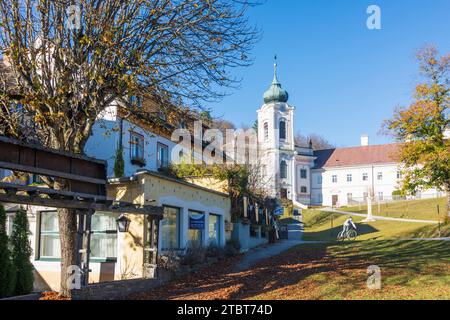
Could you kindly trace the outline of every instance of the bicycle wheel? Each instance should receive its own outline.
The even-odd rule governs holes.
[[[352,241],[354,241],[355,240],[357,236],[357,232],[354,230],[350,230],[349,232],[348,230],[347,237],[348,239]]]
[[[345,240],[344,233],[343,231],[342,231],[338,233],[337,238],[338,241],[343,241]]]

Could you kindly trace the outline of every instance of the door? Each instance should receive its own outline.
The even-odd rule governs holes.
[[[332,195],[332,205],[333,207],[337,206],[339,198],[338,199],[338,195]]]

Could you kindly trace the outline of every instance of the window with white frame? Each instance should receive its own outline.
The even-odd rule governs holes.
[[[13,231],[13,227],[14,213],[7,213],[6,220],[6,232],[7,236],[11,236]]]
[[[323,179],[322,175],[318,175],[317,178],[317,184],[321,185],[323,183]]]
[[[279,124],[279,130],[280,140],[286,140],[286,124],[285,120],[281,120]]]
[[[209,214],[209,243],[216,246],[220,245],[221,237],[221,216],[213,214]]]
[[[364,202],[365,201],[367,201],[368,196],[368,192],[364,192],[363,195]]]
[[[139,134],[135,132],[130,132],[130,155],[131,159],[136,159],[143,160],[144,158],[144,136]]]
[[[368,181],[368,173],[363,173],[362,176],[362,180],[364,181]]]
[[[266,143],[269,139],[269,129],[268,124],[266,121],[264,124],[264,141],[266,141]]]
[[[378,200],[383,200],[384,198],[383,192],[378,192]]]
[[[202,247],[203,245],[203,234],[204,230],[202,229],[189,229],[188,232],[188,245],[191,247],[195,248]],[[189,210],[189,218],[198,219],[199,219],[203,216],[204,218],[204,213],[199,211]]]
[[[351,193],[347,193],[347,202],[350,203],[352,202],[353,198],[353,194]]]
[[[91,259],[109,260],[113,260],[117,259],[117,240],[118,236],[117,225],[117,221],[118,215],[114,213],[102,212],[97,212],[92,216],[91,229]]]
[[[301,193],[302,193],[306,194],[308,191],[306,186],[301,186]]]
[[[398,170],[397,173],[397,179],[401,180],[402,178],[403,180],[403,175],[402,171]]]
[[[97,212],[92,217],[92,221],[91,226],[92,230],[91,237],[91,259],[112,260],[117,259],[117,214]],[[39,218],[40,222],[39,227],[39,259],[60,259],[61,254],[58,216],[56,211],[47,211],[45,212],[39,212]]]
[[[160,226],[160,232],[161,246],[162,250],[167,250],[180,249],[180,221],[181,217],[179,208],[164,206],[164,219],[161,220]]]
[[[332,183],[337,183],[338,179],[337,175],[332,175]]]
[[[307,170],[305,169],[301,169],[300,172],[300,178],[303,179],[307,179]]]
[[[378,172],[377,175],[377,180],[379,181],[383,180],[383,173],[382,172]]]
[[[157,152],[158,168],[167,168],[169,165],[169,149],[167,145],[160,143],[158,143],[157,146]]]
[[[39,258],[42,259],[59,259],[61,255],[60,240],[59,231],[58,216],[56,211],[52,211],[48,212],[40,212],[39,247]]]
[[[347,182],[352,182],[352,174],[347,174]]]
[[[281,160],[280,167],[280,175],[281,179],[287,179],[288,176],[287,171],[288,173],[288,168],[287,164],[285,160],[283,160],[282,162]]]

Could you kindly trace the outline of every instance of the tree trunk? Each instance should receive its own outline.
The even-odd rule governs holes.
[[[58,209],[59,226],[61,249],[61,281],[60,294],[65,296],[70,297],[71,293],[69,283],[68,285],[68,280],[71,274],[69,272],[69,267],[77,265],[77,211],[70,209]]]

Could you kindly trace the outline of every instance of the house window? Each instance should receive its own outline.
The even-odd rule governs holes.
[[[383,200],[383,196],[384,198],[383,193],[383,192],[378,192],[378,200]]]
[[[264,124],[264,141],[266,141],[266,143],[269,139],[269,131],[268,124],[266,121]]]
[[[397,171],[397,179],[401,180],[402,178],[403,180],[403,173],[401,171]]]
[[[364,191],[363,196],[364,201],[367,201],[368,195],[368,194],[369,193],[365,192]]]
[[[58,218],[57,212],[40,212],[40,223],[39,246],[39,258],[46,258],[59,259],[61,254],[60,243],[59,229]]]
[[[6,232],[7,236],[11,236],[13,231],[13,226],[14,214],[10,213],[8,213],[6,217]]]
[[[131,159],[138,159],[143,160],[144,158],[144,136],[134,132],[131,132],[130,141],[130,155]]]
[[[347,174],[347,182],[352,182],[352,174]]]
[[[320,174],[318,177],[317,175],[317,182],[320,186],[323,182],[323,178]]]
[[[351,203],[353,199],[353,197],[352,193],[347,193],[347,199],[348,203]]]
[[[301,186],[301,193],[307,193],[307,187],[305,186]]]
[[[157,147],[158,167],[159,168],[167,168],[169,164],[169,151],[168,146],[158,142]]]
[[[283,188],[281,188],[280,191],[280,195],[281,199],[287,199],[287,189]]]
[[[383,181],[383,173],[382,172],[378,172],[377,175],[377,180],[381,181],[382,179]]]
[[[209,217],[209,243],[216,246],[220,245],[221,235],[221,223],[220,225],[221,217],[218,215],[210,214]]]
[[[165,206],[164,209],[164,219],[162,219],[160,224],[161,228],[160,232],[161,246],[162,250],[180,249],[180,209],[178,208],[169,207]]]
[[[337,175],[332,175],[332,183],[337,183],[338,180]]]
[[[97,212],[92,216],[91,231],[91,259],[117,259],[117,228],[116,223],[117,215],[112,213],[105,213]],[[40,215],[39,252],[39,259],[60,259],[60,242],[58,218],[57,212],[51,212],[41,212]]]
[[[117,225],[117,221],[118,215],[114,213],[97,212],[92,216],[91,231],[91,258],[93,259],[112,260],[117,259],[117,240],[118,236]]]
[[[363,181],[368,181],[368,173],[363,173],[362,178]]]
[[[281,179],[287,179],[287,172],[288,170],[286,161],[282,160],[284,161],[281,161],[280,168],[280,175]]]
[[[193,248],[195,248],[202,247],[203,243],[203,234],[204,230],[200,229],[189,229],[188,236],[189,242],[189,246]],[[197,219],[202,217],[200,216],[204,216],[204,213],[196,211],[190,210],[189,211],[189,217],[192,218]]]
[[[142,107],[142,101],[141,97],[135,96],[131,96],[130,99],[130,105],[131,103],[133,107],[134,106],[140,108]]]
[[[305,169],[301,169],[300,171],[300,175],[301,179],[307,179],[307,170]]]
[[[281,122],[280,120],[280,140],[286,140],[286,123],[283,119]]]

